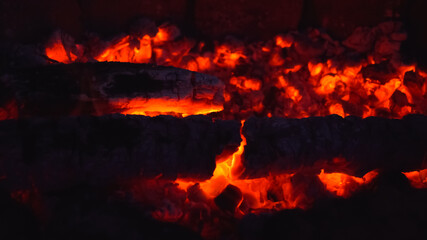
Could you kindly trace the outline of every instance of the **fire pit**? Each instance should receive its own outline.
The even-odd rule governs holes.
[[[345,3],[329,0],[302,1],[296,0],[263,2],[255,1],[127,1],[70,1],[30,3],[22,8],[12,1],[4,1],[2,36],[0,84],[0,201],[2,205],[2,239],[142,239],[274,239],[344,239],[419,239],[427,234],[427,190],[427,70],[425,66],[425,46],[419,43],[425,34],[413,24],[425,18],[417,9],[424,3],[383,0]],[[28,28],[26,21],[34,21],[34,28]]]

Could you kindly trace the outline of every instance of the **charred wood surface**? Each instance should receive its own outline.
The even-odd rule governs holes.
[[[171,67],[163,67],[146,64],[140,64],[109,62],[94,63],[53,64],[49,65],[9,71],[0,76],[0,91],[8,93],[9,99],[0,99],[3,105],[15,99],[20,117],[35,116],[52,116],[88,114],[93,115],[100,115],[120,112],[125,109],[117,109],[117,105],[111,104],[117,101],[125,103],[133,99],[171,99],[177,101],[202,102],[206,104],[221,105],[224,100],[223,96],[224,86],[222,82],[215,77],[182,69]]]
[[[0,122],[0,176],[4,177],[13,189],[27,188],[33,184],[38,188],[45,190],[62,188],[81,183],[98,185],[114,183],[121,179],[130,179],[136,177],[174,179],[178,176],[201,179],[209,179],[214,171],[216,157],[223,152],[232,152],[236,150],[241,140],[239,133],[240,123],[236,121],[214,121],[210,118],[205,116],[194,116],[181,119],[168,116],[161,116],[152,118],[143,116],[128,116],[117,114],[98,117],[69,117],[58,119],[7,120]]]
[[[357,175],[362,175],[374,169],[385,169],[403,171],[418,170],[425,165],[427,157],[427,117],[419,115],[409,115],[401,119],[388,119],[373,117],[363,119],[356,117],[350,117],[342,118],[336,115],[324,117],[313,117],[301,119],[267,118],[251,118],[244,123],[243,133],[247,140],[243,157],[244,165],[246,169],[245,174],[250,177],[265,176],[270,172],[275,173],[280,173],[306,166],[313,166],[320,161],[332,160],[337,157],[346,159],[344,169],[351,169]]]

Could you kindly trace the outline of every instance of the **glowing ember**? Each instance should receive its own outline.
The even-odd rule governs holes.
[[[320,180],[325,184],[327,190],[333,193],[338,196],[343,197],[348,197],[362,185],[368,183],[377,176],[378,172],[372,171],[366,174],[361,178],[356,177],[352,176],[342,173],[325,173],[323,169],[319,175],[318,175]]]
[[[427,188],[427,169],[422,169],[424,170],[408,172],[403,172],[403,173],[409,180],[412,186],[416,188]]]
[[[139,39],[139,46],[131,46],[131,40],[129,35],[121,39],[116,43],[112,45],[102,53],[98,56],[94,58],[99,61],[120,62],[144,63],[148,63],[150,60],[152,55],[151,40],[150,36],[146,35]]]
[[[131,114],[138,115],[155,116],[164,114],[179,115],[184,117],[190,115],[208,114],[209,113],[222,111],[223,107],[222,105],[214,105],[210,103],[206,103],[202,101],[194,101],[191,99],[163,99],[165,98],[158,99],[154,98],[144,99],[133,98],[135,99],[120,99],[111,103],[115,108],[122,109],[122,114]]]
[[[74,62],[77,58],[78,57],[71,52],[67,52],[64,47],[64,45],[59,41],[55,41],[57,42],[53,42],[50,46],[46,47],[46,51],[45,49],[46,55],[47,57],[58,62],[65,63],[69,63]]]
[[[383,51],[387,46],[378,46],[368,41],[363,49],[371,49],[366,55],[358,53],[352,45],[347,44],[358,39],[357,31],[342,43],[332,41],[330,37],[315,30],[306,34],[292,33],[278,35],[270,41],[251,43],[244,43],[231,38],[221,42],[214,42],[213,50],[209,51],[206,43],[178,37],[180,33],[179,29],[172,25],[162,25],[155,36],[151,38],[148,34],[128,35],[104,44],[104,48],[99,51],[93,50],[89,45],[86,49],[69,39],[64,42],[64,36],[55,35],[45,49],[46,56],[56,61],[66,63],[90,60],[141,63],[150,63],[173,66],[214,75],[223,81],[227,85],[226,90],[227,106],[224,111],[225,116],[239,116],[243,118],[255,114],[260,115],[299,118],[309,116],[323,116],[329,114],[337,114],[341,116],[355,115],[360,117],[381,116],[400,118],[407,114],[416,113],[427,114],[426,82],[427,74],[419,69],[415,64],[407,65],[400,61],[399,48]],[[386,23],[371,29],[379,39],[393,38],[385,29],[401,33],[402,29],[391,23]],[[279,88],[278,92],[271,96],[272,87]]]

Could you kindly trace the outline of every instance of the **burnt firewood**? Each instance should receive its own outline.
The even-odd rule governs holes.
[[[78,183],[95,184],[107,184],[136,177],[174,179],[178,176],[184,178],[207,179],[211,177],[215,167],[216,157],[224,151],[237,150],[241,140],[239,133],[240,123],[236,121],[213,120],[205,116],[193,116],[181,119],[168,116],[151,117],[115,114],[98,117],[68,117],[56,119],[28,119],[0,121],[0,176],[3,176],[13,189],[25,189],[33,184],[39,189],[57,189]]]
[[[16,101],[20,117],[38,116],[99,115],[115,113],[122,113],[132,109],[143,110],[151,104],[150,100],[164,100],[164,103],[155,102],[164,109],[150,107],[150,111],[158,111],[167,110],[168,100],[178,106],[195,104],[215,108],[221,108],[224,100],[223,96],[224,86],[222,82],[215,77],[186,70],[172,67],[163,67],[145,64],[140,64],[109,62],[100,63],[89,63],[55,64],[22,69],[12,70],[0,76],[0,85],[8,92],[12,92],[11,98]],[[194,114],[189,107],[190,112],[179,112],[186,114]]]
[[[242,201],[243,200],[243,196],[241,190],[237,187],[233,185],[229,184],[221,193],[221,194],[217,196],[214,200],[215,204],[222,210],[229,213],[233,213]]]
[[[360,176],[374,169],[386,169],[400,171],[407,171],[420,169],[426,161],[427,155],[427,117],[419,115],[409,115],[401,119],[388,119],[373,117],[363,119],[356,117],[350,117],[342,118],[336,115],[324,117],[313,117],[301,119],[266,118],[251,118],[244,123],[243,133],[247,141],[243,156],[243,163],[246,169],[245,174],[251,177],[264,176],[270,172],[275,173],[281,173],[294,170],[304,166],[318,166],[320,161],[331,160],[338,157],[346,159],[345,169],[351,170],[353,174]]]

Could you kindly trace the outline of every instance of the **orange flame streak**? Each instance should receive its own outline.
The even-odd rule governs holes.
[[[403,172],[403,174],[407,177],[411,184],[414,188],[427,188],[427,169],[422,169],[424,170],[408,172]]]
[[[199,183],[200,187],[208,198],[212,199],[219,195],[226,187],[227,185],[232,184],[240,189],[244,197],[245,207],[251,209],[268,209],[305,208],[304,201],[307,198],[304,192],[294,186],[291,178],[294,174],[289,173],[281,174],[274,176],[271,175],[266,177],[250,179],[242,179],[240,178],[245,169],[242,163],[241,159],[246,143],[245,137],[241,134],[242,140],[241,144],[236,152],[225,160],[221,162],[217,162],[216,168],[211,179]],[[348,197],[361,186],[371,181],[378,174],[376,170],[368,173],[362,178],[355,177],[342,173],[326,173],[322,170],[318,177],[325,185],[327,190],[341,197]],[[183,179],[178,179],[175,181],[181,189],[185,190],[190,186],[194,185],[196,182]],[[272,189],[276,189],[276,193],[281,200],[271,200],[268,195],[272,193]]]
[[[135,98],[137,99],[123,99],[117,100],[111,103],[115,108],[120,109],[122,114],[146,115],[147,116],[156,116],[164,114],[180,115],[183,116],[205,114],[222,111],[224,106],[220,105],[216,105],[208,103],[201,101],[194,101],[191,99],[183,99],[179,100],[175,99],[141,99]]]
[[[362,185],[368,183],[377,176],[378,172],[374,170],[366,174],[361,178],[356,177],[352,176],[342,173],[325,173],[323,168],[318,176],[319,178],[325,186],[327,190],[336,195],[342,197],[348,197]]]

